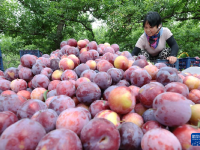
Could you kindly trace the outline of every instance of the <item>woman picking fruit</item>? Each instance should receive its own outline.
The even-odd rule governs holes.
[[[137,42],[134,49],[133,50],[132,55],[144,55],[147,59],[151,61],[159,59],[165,59],[169,60],[170,65],[175,63],[177,59],[177,55],[178,51],[179,50],[178,45],[171,32],[168,28],[164,27],[162,27],[161,19],[160,15],[156,12],[149,12],[145,17],[143,22],[144,32],[140,37]],[[168,44],[170,48],[166,48],[166,43]]]

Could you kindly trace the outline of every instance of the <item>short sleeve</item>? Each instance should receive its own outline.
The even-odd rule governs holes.
[[[172,33],[168,28],[165,28],[164,32],[163,33],[163,34],[165,38],[165,40],[169,39],[173,34]]]
[[[145,37],[144,33],[143,33],[138,40],[135,46],[136,47],[137,47],[143,50],[145,46]]]

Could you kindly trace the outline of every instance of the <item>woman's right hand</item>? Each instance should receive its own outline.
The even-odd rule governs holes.
[[[174,64],[177,60],[177,57],[173,56],[169,56],[168,58],[167,56],[167,61],[168,59],[170,64]]]

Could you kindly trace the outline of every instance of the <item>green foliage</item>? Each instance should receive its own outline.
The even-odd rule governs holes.
[[[19,54],[19,50],[23,47],[24,47],[25,43],[19,36],[14,38],[6,36],[1,35],[3,36],[1,36],[1,40],[0,44],[1,50],[3,54],[8,54],[10,53],[15,54]]]
[[[75,1],[69,0],[0,0],[0,23],[0,32],[4,33],[2,34],[1,48],[4,53],[8,53],[19,54],[19,49],[38,49],[45,53],[49,53],[52,51],[60,48],[60,43],[64,40],[71,38],[78,40],[87,38],[91,41],[95,40],[98,44],[107,42],[111,44],[116,43],[120,45],[120,51],[132,51],[138,39],[143,32],[142,23],[145,14],[150,11],[155,11],[159,12],[162,18],[163,26],[168,27],[172,32],[180,48],[180,53],[185,51],[192,57],[198,55],[200,50],[199,41],[199,31],[200,8],[197,4],[197,1],[191,0],[190,1],[186,0],[138,0],[133,1],[129,0],[104,0],[100,1],[92,0],[79,0]],[[92,28],[92,24],[95,20],[95,18],[101,20],[106,24],[94,29]]]
[[[100,27],[94,29],[94,32],[97,44],[98,43],[107,43],[105,42],[109,41],[109,37],[106,36],[107,31],[107,27],[100,26]]]
[[[200,26],[197,24],[192,23],[194,22],[189,21],[185,21],[183,25],[182,24],[180,28],[180,26],[181,22],[177,22],[171,29],[179,46],[180,52],[179,50],[179,54],[183,52],[187,52],[190,57],[198,56],[200,51],[200,40],[199,42],[200,36]]]
[[[7,53],[9,54],[3,54],[3,62],[4,70],[9,69],[7,68],[13,67],[17,68],[20,64],[20,56],[18,55],[16,55],[12,53]]]

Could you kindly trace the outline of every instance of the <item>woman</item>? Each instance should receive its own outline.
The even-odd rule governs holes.
[[[165,27],[162,27],[161,19],[160,15],[156,12],[149,12],[145,17],[143,22],[144,32],[140,37],[138,40],[132,53],[132,55],[143,55],[150,61],[158,59],[168,59],[170,64],[174,64],[176,62],[177,58],[178,49],[179,49],[175,39],[174,39],[173,35],[169,29]],[[166,43],[168,44],[170,48],[166,48]]]

